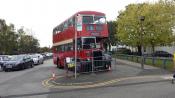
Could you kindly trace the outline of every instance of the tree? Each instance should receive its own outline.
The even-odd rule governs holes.
[[[5,20],[1,19],[0,20],[0,54],[11,54],[28,53],[34,53],[39,52],[39,44],[38,40],[31,35],[27,35],[23,28],[24,27],[20,28],[16,33],[15,28],[15,26],[13,24],[7,25]]]
[[[19,53],[32,53],[39,52],[39,44],[38,40],[31,35],[26,35],[26,32],[22,29],[24,28],[20,28],[18,31],[19,36],[18,43],[18,49]]]
[[[161,1],[158,2],[153,4],[152,3],[132,4],[128,5],[124,11],[120,11],[117,21],[118,25],[117,30],[117,37],[119,38],[120,42],[130,46],[138,47],[138,51],[140,52],[141,55],[141,45],[145,46],[143,47],[151,46],[153,51],[154,51],[154,47],[157,45],[170,45],[174,40],[173,29],[175,26],[175,17],[174,13],[175,9],[175,2],[166,0],[166,1],[161,0]],[[145,20],[143,23],[143,30],[144,32],[141,31],[141,22],[139,19],[140,16],[145,16]],[[141,36],[143,36],[142,38],[141,40]],[[143,43],[143,44],[141,43],[142,41]]]
[[[14,26],[15,25],[11,24],[8,26],[5,21],[6,20],[2,20],[0,19],[1,28],[0,31],[0,54],[13,54],[17,47],[17,40],[18,36],[17,35],[15,31],[14,33]]]
[[[109,35],[108,39],[104,42],[104,45],[107,51],[107,48],[108,46],[110,51],[111,49],[111,45],[116,45],[118,40],[117,39],[115,36],[116,32],[116,29],[117,25],[115,21],[108,21],[107,23],[108,27],[108,31]]]
[[[41,47],[40,49],[40,53],[49,52],[51,52],[53,50],[48,47]]]

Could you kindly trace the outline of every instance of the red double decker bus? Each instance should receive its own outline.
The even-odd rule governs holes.
[[[105,14],[100,12],[92,11],[80,11],[82,12],[78,12],[60,24],[53,29],[53,60],[54,64],[56,64],[58,68],[63,68],[65,64],[65,60],[67,57],[74,58],[75,56],[75,38],[77,38],[76,40],[77,42],[77,58],[82,61],[85,61],[92,60],[92,58],[102,59],[102,51],[104,50],[103,45],[103,43],[108,36],[108,31],[106,19]],[[75,32],[77,36],[75,37]]]

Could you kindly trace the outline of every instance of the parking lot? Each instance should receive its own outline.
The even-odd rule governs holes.
[[[22,70],[32,68],[37,65],[43,64],[45,60],[52,58],[52,53],[46,53],[38,54],[40,53],[37,53],[33,54],[28,54],[12,55],[0,55],[0,70],[3,71],[7,72],[17,70]]]
[[[144,70],[140,69],[140,64],[139,64],[128,62],[121,60],[117,60],[117,63],[114,67],[114,63],[113,61],[112,71],[94,73],[92,74],[81,74],[77,77],[76,81],[74,78],[67,77],[66,79],[65,70],[57,69],[55,65],[53,65],[52,59],[51,59],[44,61],[44,64],[42,64],[33,68],[23,70],[7,72],[0,72],[0,96],[4,97],[5,98],[12,98],[16,97],[21,98],[59,98],[57,97],[66,98],[70,98],[68,97],[76,98],[82,96],[86,98],[98,98],[96,97],[103,98],[110,97],[114,98],[115,97],[123,98],[129,97],[130,94],[134,96],[134,98],[140,98],[141,96],[144,98],[152,97],[154,98],[158,98],[162,95],[166,96],[170,98],[175,94],[173,93],[172,93],[175,89],[171,83],[169,77],[171,73],[161,69],[149,66],[145,66]],[[47,85],[43,84],[44,80],[51,78],[53,70],[58,76],[63,76],[63,78],[58,78],[56,82],[65,83],[65,82],[70,83],[76,82],[77,84],[82,82],[83,81],[91,82],[95,81],[96,82],[98,80],[100,84],[96,83],[94,84],[89,87],[82,85],[87,88],[82,88],[78,85],[73,85],[68,88],[67,89],[64,85],[60,87],[60,85],[55,85],[47,83]],[[156,91],[157,94],[147,95],[147,94],[151,92]],[[172,95],[167,95],[167,92],[171,94]],[[143,89],[145,93],[141,92]],[[80,87],[80,88],[76,88],[76,87]],[[164,92],[166,89],[166,93]],[[140,92],[139,96],[138,92]]]

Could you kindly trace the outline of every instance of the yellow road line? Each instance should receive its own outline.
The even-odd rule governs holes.
[[[106,81],[94,84],[80,85],[76,85],[76,86],[72,84],[73,85],[64,85],[66,86],[62,85],[54,85],[48,82],[51,81],[51,77],[50,79],[45,79],[47,80],[42,81],[42,85],[45,87],[52,88],[64,88],[67,89],[65,88],[69,89],[72,88],[70,89],[83,88],[87,88],[98,87],[107,85],[115,83],[126,80],[132,79],[136,79],[151,78],[156,78],[154,77],[158,78],[162,78],[163,80],[162,75],[148,75],[144,76],[140,76],[132,77],[119,78]],[[54,82],[57,84],[60,84],[58,83]],[[62,77],[64,76],[59,76]]]

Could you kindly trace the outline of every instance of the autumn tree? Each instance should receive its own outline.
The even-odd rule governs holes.
[[[145,47],[150,46],[148,47],[152,47],[153,52],[154,51],[154,47],[159,45],[170,45],[174,40],[173,29],[175,26],[175,2],[170,0],[169,1],[167,0],[165,1],[161,0],[161,1],[154,3],[148,3],[136,4],[132,4],[128,5],[124,11],[120,11],[117,21],[118,25],[117,30],[117,37],[119,38],[120,42],[130,46],[138,47],[138,51],[140,52],[141,55],[141,49],[142,45]],[[143,22],[143,32],[141,29],[141,25],[140,16],[144,16],[145,18],[145,20]]]

